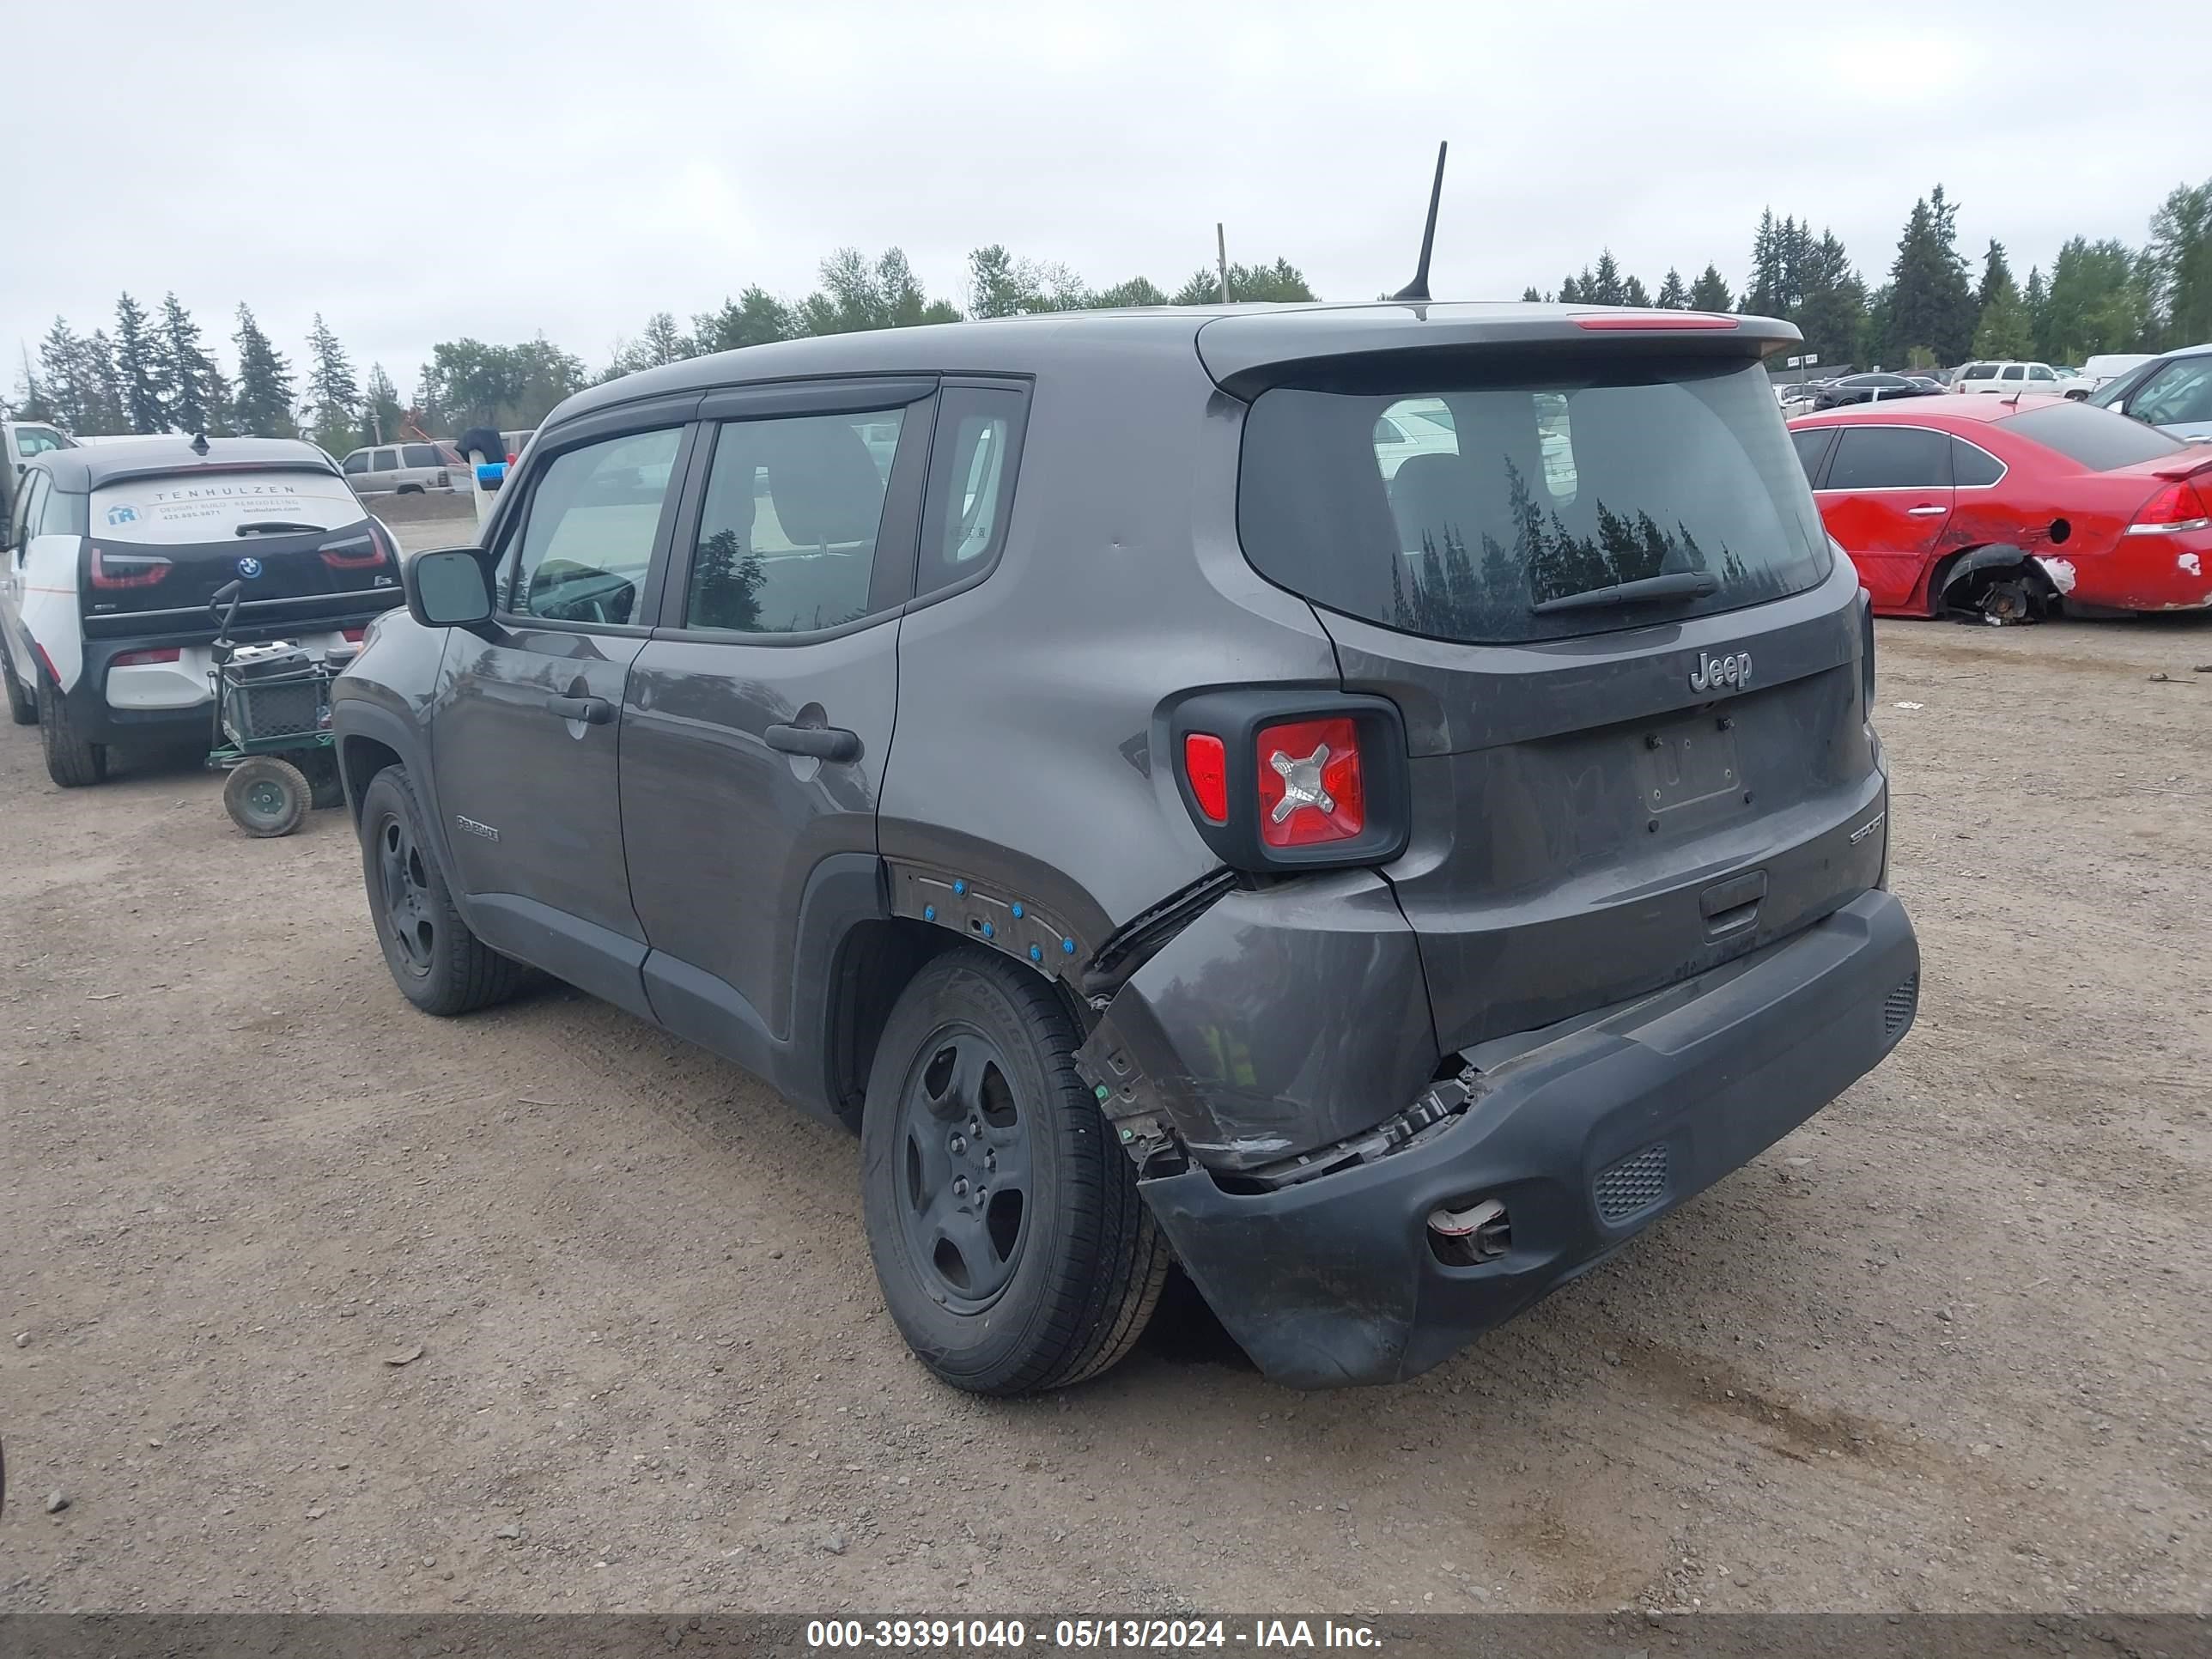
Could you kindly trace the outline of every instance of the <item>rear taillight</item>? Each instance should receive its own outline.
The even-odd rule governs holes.
[[[1258,825],[1262,842],[1272,848],[1355,840],[1365,830],[1364,787],[1358,738],[1352,720],[1335,718],[1286,722],[1263,727],[1256,739]]]
[[[2173,481],[2160,489],[2138,511],[2125,533],[2132,535],[2178,533],[2212,528],[2212,513],[2202,495],[2188,479]]]
[[[389,556],[381,534],[372,523],[365,534],[325,544],[319,550],[320,558],[326,567],[334,570],[355,570],[372,568],[386,563]]]
[[[171,560],[161,556],[118,553],[94,546],[90,554],[90,581],[94,588],[116,589],[149,586],[162,580],[173,568]]]
[[[1198,832],[1224,864],[1254,872],[1388,862],[1405,848],[1409,827],[1409,769],[1402,722],[1395,705],[1382,697],[1291,688],[1198,693],[1174,708],[1170,715],[1180,792]]]
[[[181,650],[178,647],[134,651],[118,654],[111,660],[111,668],[180,662]]]
[[[358,644],[365,639],[366,627],[353,627],[342,629],[343,637],[349,642]]]
[[[436,486],[442,489],[450,487],[451,480],[447,471],[441,468],[437,473],[435,481]]]

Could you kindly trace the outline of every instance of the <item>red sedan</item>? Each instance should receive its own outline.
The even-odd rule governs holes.
[[[2212,608],[2212,447],[2191,445],[2112,411],[2053,397],[1994,398],[1952,395],[1855,406],[1799,418],[1788,423],[1828,531],[1850,555],[1879,613],[1904,616],[1977,614],[1994,622],[2023,621],[2061,609],[2079,615]]]

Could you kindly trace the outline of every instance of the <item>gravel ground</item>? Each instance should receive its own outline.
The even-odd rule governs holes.
[[[1894,880],[1922,929],[1927,987],[1919,1028],[1876,1076],[1609,1263],[1415,1383],[1307,1397],[1264,1385],[1198,1310],[1172,1309],[1133,1360],[1097,1385],[1012,1405],[966,1399],[929,1381],[881,1314],[857,1215],[855,1143],[804,1121],[742,1072],[559,988],[459,1024],[414,1015],[389,984],[369,930],[349,826],[331,811],[275,843],[237,835],[193,760],[124,759],[108,787],[66,794],[48,787],[33,732],[0,726],[0,1085],[1,1410],[12,1498],[0,1520],[0,1605],[16,1609],[2204,1609],[2212,1605],[2208,1204],[2212,1204],[2212,627],[2182,623],[1988,629],[1885,623],[1881,702],[1896,776]]]

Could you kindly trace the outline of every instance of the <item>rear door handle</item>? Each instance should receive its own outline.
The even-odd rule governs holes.
[[[546,706],[548,712],[562,720],[580,721],[588,725],[603,725],[612,722],[616,712],[614,704],[607,699],[593,696],[547,696]]]
[[[1909,509],[1909,515],[1917,517],[1927,517],[1938,515],[1947,513],[1949,509],[1944,506],[1929,504],[1916,506]]]
[[[769,746],[783,752],[815,757],[825,761],[844,763],[858,759],[863,749],[859,733],[844,728],[805,726],[781,723],[769,725],[763,735]]]

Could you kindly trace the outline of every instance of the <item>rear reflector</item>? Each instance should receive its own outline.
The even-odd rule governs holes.
[[[2176,481],[2161,489],[2139,510],[2126,532],[2130,535],[2179,533],[2212,528],[2212,514],[2200,493],[2188,481]]]
[[[90,555],[90,580],[94,587],[108,589],[149,586],[163,580],[173,568],[171,560],[160,556],[117,553],[94,546]]]
[[[1650,330],[1732,330],[1739,326],[1735,318],[1707,313],[1632,312],[1624,313],[1597,313],[1575,316],[1575,325],[1586,330],[1644,331]]]
[[[1221,738],[1211,734],[1192,733],[1185,736],[1184,764],[1192,794],[1202,815],[1211,823],[1225,825],[1229,817],[1226,752]]]
[[[180,647],[167,647],[130,652],[119,654],[111,660],[111,667],[151,665],[179,662],[181,656]]]
[[[1256,739],[1260,831],[1262,842],[1268,847],[1291,847],[1358,838],[1366,823],[1364,782],[1354,722],[1346,717],[1284,722],[1261,729]]]

